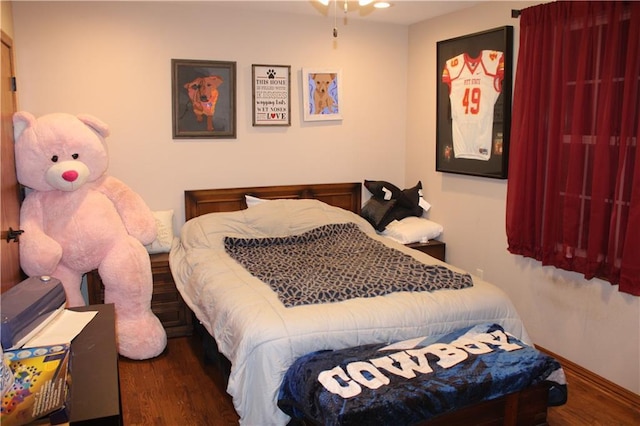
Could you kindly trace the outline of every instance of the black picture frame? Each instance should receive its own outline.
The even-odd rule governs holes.
[[[291,65],[274,65],[252,64],[252,86],[253,126],[291,126]]]
[[[437,103],[436,142],[436,171],[501,179],[506,179],[508,171],[509,141],[511,118],[513,57],[513,26],[506,26],[437,42]],[[466,76],[461,72],[470,73],[474,59],[483,61],[483,64],[478,63],[474,69],[480,69],[482,74],[474,77],[473,73]],[[504,63],[501,84],[494,86],[499,82],[500,62]],[[493,89],[489,84],[488,75],[493,77]],[[498,91],[495,87],[499,87],[499,92],[491,106],[491,102]],[[452,101],[456,106],[457,112],[452,111]],[[503,60],[499,61],[501,52]]]
[[[212,139],[219,138],[236,139],[236,62],[203,60],[171,59],[172,75],[172,107],[173,139],[188,138]]]

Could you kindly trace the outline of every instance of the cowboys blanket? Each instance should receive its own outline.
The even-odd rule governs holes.
[[[278,407],[293,418],[306,419],[325,425],[378,425],[383,424],[404,425],[416,423],[481,401],[498,398],[544,381],[549,383],[549,405],[563,405],[568,397],[564,371],[556,360],[523,343],[506,332],[498,324],[484,324],[463,329],[437,337],[417,338],[388,345],[374,344],[345,349],[314,352],[299,358],[287,371],[279,393]]]

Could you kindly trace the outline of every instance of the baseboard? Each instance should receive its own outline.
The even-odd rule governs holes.
[[[566,370],[568,370],[594,385],[600,391],[611,396],[621,402],[635,409],[640,406],[640,395],[626,389],[592,372],[585,368],[542,347],[535,345],[537,349],[555,358],[562,366]]]

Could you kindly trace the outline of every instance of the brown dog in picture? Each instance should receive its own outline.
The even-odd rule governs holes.
[[[220,76],[213,75],[205,77],[198,77],[191,82],[184,85],[187,90],[189,98],[192,104],[193,111],[196,116],[198,122],[202,122],[206,115],[207,131],[214,131],[213,118],[219,93],[217,89],[223,82]]]
[[[314,113],[317,114],[321,114],[325,107],[331,112],[334,102],[328,91],[331,84],[336,77],[336,73],[317,73],[311,75],[311,77],[315,83],[315,90],[313,96],[315,108]]]

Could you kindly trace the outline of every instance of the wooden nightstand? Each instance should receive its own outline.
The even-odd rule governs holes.
[[[192,317],[191,311],[184,302],[176,288],[170,270],[168,253],[150,254],[153,279],[153,291],[151,309],[164,326],[168,337],[191,335],[193,330]],[[87,284],[89,304],[99,304],[104,303],[104,288],[97,269],[87,274]]]
[[[423,252],[432,256],[442,261],[445,261],[446,249],[446,244],[438,240],[430,240],[426,243],[418,242],[414,243],[406,244],[406,246]]]

